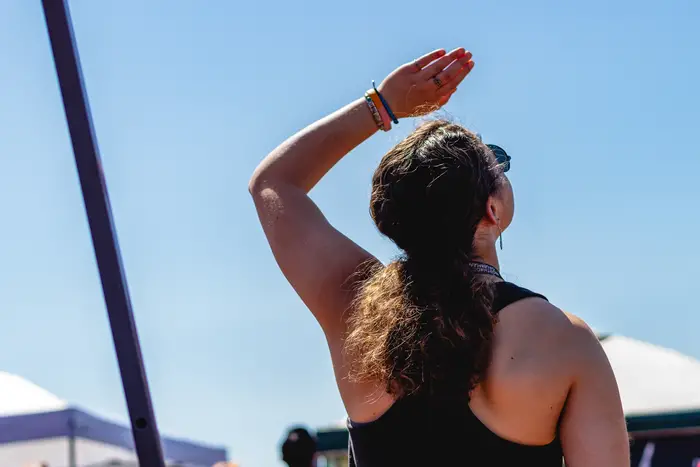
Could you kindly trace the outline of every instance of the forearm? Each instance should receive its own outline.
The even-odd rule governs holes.
[[[343,157],[375,133],[378,129],[364,99],[359,99],[307,127],[287,140],[270,153],[259,165],[252,176],[249,187],[251,191],[271,185],[290,184],[306,192],[310,191],[331,168]]]

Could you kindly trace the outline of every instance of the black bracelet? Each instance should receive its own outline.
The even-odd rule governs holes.
[[[376,92],[379,97],[380,100],[387,111],[394,124],[398,124],[399,122],[395,115],[389,106],[387,102],[377,88],[376,87],[375,82],[373,79],[372,83],[374,91]]]

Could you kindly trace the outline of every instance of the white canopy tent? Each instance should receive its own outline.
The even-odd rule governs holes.
[[[57,411],[68,408],[67,403],[44,389],[16,375],[0,371],[0,417],[4,417],[31,413]]]
[[[620,335],[600,336],[601,343],[610,361],[617,380],[625,413],[629,416],[655,414],[684,411],[700,410],[700,361],[676,351]]]
[[[620,391],[630,433],[634,437],[631,446],[631,461],[633,466],[652,467],[683,465],[700,467],[700,361],[676,351],[626,337],[613,335],[599,337],[614,370]]]
[[[99,418],[81,409],[70,406],[63,400],[40,387],[16,375],[0,372],[0,467],[19,467],[45,465],[49,467],[76,467],[115,461],[136,462],[132,435],[129,427]],[[217,462],[226,461],[227,455],[225,448],[207,446],[191,442],[162,437],[162,444],[166,460],[174,465],[192,467],[210,467]]]

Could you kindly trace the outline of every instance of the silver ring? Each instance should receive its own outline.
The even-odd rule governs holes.
[[[441,88],[443,85],[442,81],[436,76],[432,78],[433,81],[438,88]]]

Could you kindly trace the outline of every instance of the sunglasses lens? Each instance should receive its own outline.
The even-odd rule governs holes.
[[[501,147],[491,144],[486,145],[491,149],[495,156],[498,164],[502,167],[504,173],[510,171],[510,164],[511,158]]]

